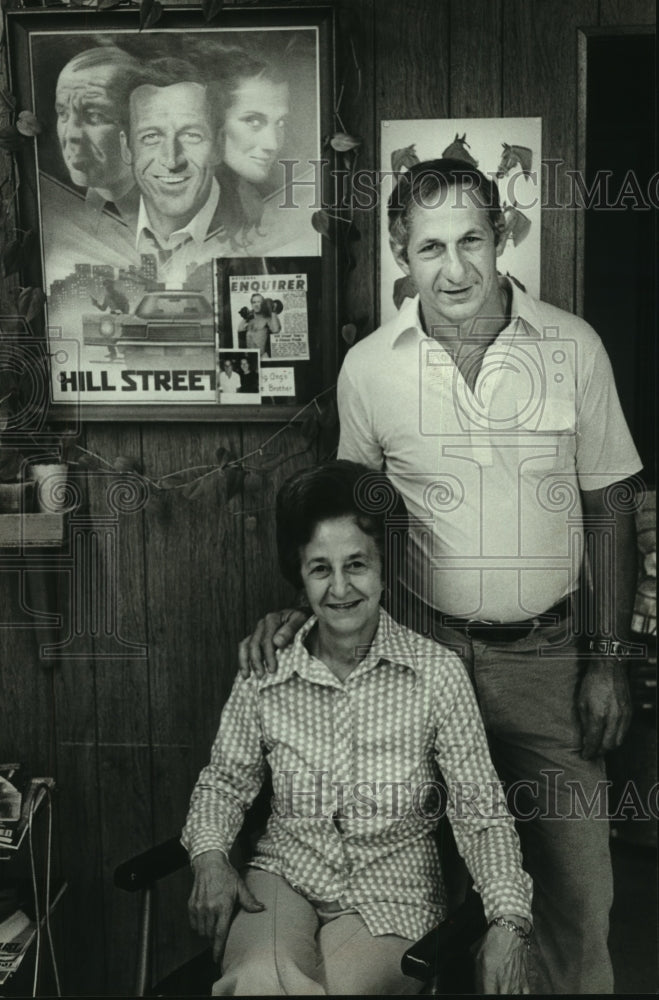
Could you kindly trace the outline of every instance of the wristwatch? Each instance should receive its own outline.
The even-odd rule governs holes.
[[[619,662],[632,656],[635,655],[634,645],[617,640],[611,639],[591,639],[588,644],[588,650],[598,656],[606,658],[614,659]]]

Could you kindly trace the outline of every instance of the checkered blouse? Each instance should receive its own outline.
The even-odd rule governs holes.
[[[381,609],[378,631],[368,653],[343,683],[326,666],[306,650],[305,639],[317,620],[311,617],[288,648],[278,653],[278,671],[261,679],[238,677],[222,714],[209,765],[200,772],[181,840],[192,858],[211,849],[229,850],[242,824],[244,811],[255,797],[270,766],[274,793],[271,817],[250,865],[280,875],[311,900],[333,901],[359,912],[373,935],[393,933],[416,940],[446,915],[446,898],[434,832],[438,815],[447,810],[459,848],[482,897],[487,918],[506,913],[531,918],[531,879],[522,869],[517,834],[488,751],[486,738],[471,684],[460,660],[452,652],[398,624]],[[439,779],[439,766],[448,792],[448,800]]]

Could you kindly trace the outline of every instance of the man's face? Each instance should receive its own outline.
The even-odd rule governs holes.
[[[152,221],[167,220],[170,231],[185,225],[198,213],[208,198],[218,158],[218,145],[207,105],[205,88],[197,83],[185,82],[163,87],[145,85],[135,89],[130,98],[130,140],[122,132],[122,147],[126,161],[132,164],[135,179],[146,203]]]
[[[254,183],[260,183],[266,180],[284,139],[285,127],[289,110],[289,98],[288,85],[284,83],[276,84],[262,78],[254,77],[243,81],[233,94],[233,102],[226,115],[224,130],[225,145],[223,157],[226,165],[243,178]]]
[[[112,89],[117,84],[118,72],[111,64],[79,69],[72,68],[69,64],[62,71],[57,81],[55,104],[57,116],[57,132],[64,160],[73,184],[102,189],[117,185],[121,180],[130,178],[130,170],[122,160],[119,140],[120,130],[116,102]]]
[[[233,373],[233,369],[232,362],[230,361],[226,361],[223,363],[223,367],[224,371],[227,375],[231,375]]]
[[[486,209],[474,204],[468,196],[452,187],[441,205],[432,208],[417,206],[412,209],[406,260],[400,247],[391,246],[399,266],[413,279],[419,292],[428,334],[433,325],[460,325],[477,317],[495,317],[501,312],[496,263],[497,249]]]
[[[251,303],[254,313],[259,313],[262,311],[263,301],[263,297],[260,295],[254,295],[251,299]]]

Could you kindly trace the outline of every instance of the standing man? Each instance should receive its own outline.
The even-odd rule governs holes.
[[[629,478],[642,468],[622,414],[607,353],[593,329],[573,315],[531,298],[496,272],[503,222],[496,186],[480,172],[459,161],[445,159],[418,164],[401,177],[389,205],[390,244],[396,260],[419,292],[394,318],[349,351],[339,377],[338,396],[341,431],[339,455],[386,471],[405,499],[413,524],[395,612],[425,633],[459,648],[472,672],[497,771],[509,787],[511,807],[517,812],[526,868],[534,878],[535,965],[533,987],[537,993],[612,993],[613,977],[607,942],[612,883],[606,812],[599,798],[605,778],[604,752],[621,743],[631,716],[625,659],[636,578],[636,550]],[[241,646],[241,669],[260,668],[261,654],[273,668],[270,638],[283,617],[270,615]],[[583,622],[576,594],[585,556],[596,618]],[[285,645],[297,616],[275,635],[276,646]],[[582,642],[576,633],[587,631],[593,640]]]

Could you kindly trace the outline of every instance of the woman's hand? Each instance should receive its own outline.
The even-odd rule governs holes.
[[[263,677],[266,671],[273,673],[277,671],[276,650],[287,647],[293,640],[298,631],[307,620],[310,612],[292,608],[268,614],[258,622],[252,634],[243,639],[239,645],[239,668],[241,676],[246,678],[252,673],[259,678]]]
[[[188,903],[189,918],[192,929],[199,934],[213,940],[213,959],[216,963],[221,956],[236,902],[250,912],[258,912],[265,909],[264,905],[254,897],[242,878],[230,863],[226,856],[220,850],[211,850],[195,857],[191,863],[194,875],[194,884]]]
[[[528,948],[525,942],[515,934],[503,927],[494,925],[489,928],[482,941],[476,955],[476,992],[486,994],[529,994],[528,973]]]

